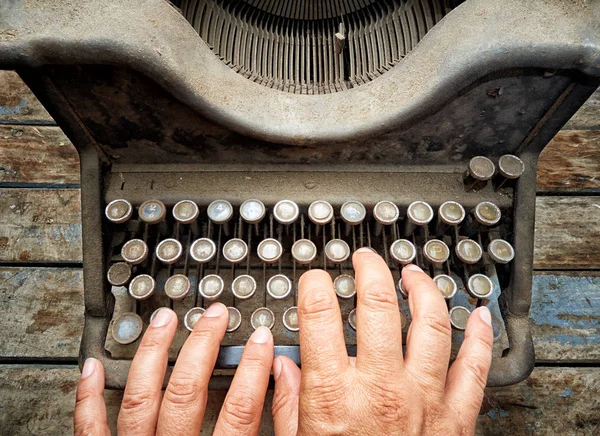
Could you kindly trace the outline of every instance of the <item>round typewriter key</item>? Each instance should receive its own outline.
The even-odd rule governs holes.
[[[325,253],[328,259],[332,262],[337,263],[341,263],[347,260],[350,255],[350,248],[346,242],[340,239],[332,239],[326,244],[325,249]]]
[[[290,200],[282,200],[277,203],[273,209],[273,215],[275,219],[281,224],[290,224],[296,221],[299,215],[299,209],[298,205],[294,202]]]
[[[344,299],[348,299],[353,298],[356,294],[356,287],[355,280],[351,275],[343,274],[336,277],[333,283],[335,291],[338,297]]]
[[[257,285],[255,280],[252,276],[248,275],[241,275],[236,277],[232,283],[232,292],[235,297],[243,300],[251,298],[254,294],[257,288]]]
[[[198,286],[198,292],[205,298],[209,300],[214,300],[218,298],[224,290],[224,281],[220,276],[213,274],[204,277],[200,282]]]
[[[295,332],[299,331],[298,312],[298,308],[294,306],[287,309],[284,313],[282,318],[284,326],[290,331]]]
[[[495,172],[495,165],[491,160],[486,157],[482,156],[474,156],[470,161],[468,165],[468,174],[473,178],[480,181],[484,181],[488,180],[492,178]]]
[[[147,257],[148,253],[148,246],[143,240],[139,239],[133,239],[126,242],[123,246],[121,250],[121,255],[125,261],[130,264],[135,265],[139,264],[145,261]]]
[[[401,264],[406,264],[410,263],[415,259],[416,255],[416,249],[413,243],[406,239],[400,239],[395,241],[394,241],[390,247],[390,254],[395,261]]]
[[[262,307],[257,309],[252,313],[251,318],[251,324],[254,329],[256,329],[261,326],[267,326],[270,330],[273,326],[275,321],[275,317],[273,313],[270,309],[265,307]]]
[[[140,205],[138,213],[140,220],[149,224],[157,224],[165,220],[166,214],[166,207],[162,201],[156,200],[148,200]]]
[[[293,244],[292,249],[292,256],[298,263],[303,264],[309,264],[316,258],[317,254],[317,249],[315,244],[311,241],[307,239],[299,239]]]
[[[373,215],[377,222],[383,225],[389,225],[394,224],[398,220],[399,216],[399,211],[397,206],[393,203],[389,201],[379,201],[374,207],[373,211]]]
[[[240,207],[240,214],[244,221],[251,224],[255,224],[261,221],[265,217],[266,211],[265,205],[259,200],[255,199],[250,199],[243,202]]]
[[[458,225],[464,220],[465,216],[465,211],[462,205],[457,202],[453,201],[446,201],[439,207],[438,214],[442,222],[448,225]]]
[[[172,264],[176,263],[181,256],[183,249],[181,244],[178,240],[174,239],[165,239],[158,244],[156,248],[156,256],[162,263],[167,264]]]
[[[185,298],[189,293],[191,286],[190,279],[189,281],[188,277],[182,274],[177,274],[168,278],[164,286],[164,289],[167,296],[173,300],[181,300]]]
[[[233,307],[227,307],[229,315],[228,324],[226,330],[226,332],[230,333],[236,331],[240,327],[242,320],[242,316],[240,312],[237,308]]]
[[[160,307],[155,310],[154,310],[149,319],[150,325],[160,310],[165,309],[170,309],[167,307]]]
[[[427,242],[424,247],[423,252],[428,261],[434,264],[441,264],[447,261],[450,255],[450,251],[447,245],[443,241],[435,239],[432,239]]]
[[[357,225],[363,222],[366,216],[366,209],[364,205],[360,202],[356,201],[349,201],[344,203],[341,207],[340,212],[342,218],[344,222],[350,225]]]
[[[193,242],[190,248],[190,255],[196,262],[201,263],[206,263],[213,259],[216,254],[216,247],[215,243],[211,239],[205,238],[200,238]]]
[[[223,247],[223,255],[229,262],[234,263],[238,263],[243,261],[246,257],[248,253],[248,246],[242,239],[234,238],[226,242]]]
[[[397,284],[398,290],[403,297],[404,299],[408,299],[408,294],[402,283],[402,279],[401,277],[398,281],[398,286]]]
[[[356,319],[357,321],[356,314],[356,308],[352,309],[348,316],[348,322],[352,329],[356,330]]]
[[[225,224],[232,218],[233,214],[233,207],[229,201],[223,200],[216,200],[209,204],[207,209],[207,213],[210,220],[216,224]]]
[[[429,204],[423,201],[415,201],[408,206],[407,212],[407,216],[410,221],[411,222],[416,225],[421,226],[428,224],[432,219],[434,215],[433,210]]]
[[[124,345],[130,344],[136,341],[141,335],[143,328],[143,322],[140,316],[131,312],[127,312],[122,314],[111,323],[111,333],[114,340],[118,343]]]
[[[497,263],[501,264],[505,264],[511,262],[514,257],[514,250],[511,244],[506,241],[502,239],[494,239],[489,243],[488,248],[488,253],[493,260]]]
[[[124,262],[119,262],[112,265],[109,269],[107,273],[107,279],[109,283],[113,286],[122,286],[126,284],[130,279],[132,274],[132,270],[130,265]]]
[[[124,199],[118,199],[112,201],[106,206],[105,213],[106,218],[112,222],[116,224],[120,224],[124,223],[130,219],[132,215],[133,208],[130,202]]]
[[[454,329],[462,331],[466,329],[467,322],[471,312],[466,308],[462,306],[456,306],[449,310],[449,313],[451,325]]]
[[[273,263],[277,262],[281,258],[283,251],[282,245],[278,240],[270,238],[266,238],[260,242],[257,248],[257,253],[259,257],[263,262],[268,263]]]
[[[184,324],[187,330],[191,332],[201,317],[205,313],[205,309],[201,307],[194,307],[187,312],[184,317]]]
[[[309,217],[312,222],[318,225],[323,225],[329,223],[333,219],[334,213],[333,207],[326,201],[321,200],[317,200],[312,203],[309,207],[308,212]]]
[[[190,224],[196,221],[199,215],[199,209],[198,205],[194,202],[190,200],[182,200],[175,204],[173,208],[172,213],[174,219],[182,224]]]
[[[292,283],[290,279],[286,276],[282,274],[277,274],[269,279],[267,283],[267,291],[270,296],[276,299],[282,299],[287,297],[291,293],[292,289]]]
[[[433,278],[436,285],[446,300],[450,300],[456,293],[458,288],[456,283],[450,276],[443,274],[439,274]]]
[[[512,155],[507,154],[500,157],[498,162],[498,166],[499,174],[508,179],[516,179],[520,177],[523,173],[525,169],[525,166],[523,162],[519,157]]]
[[[486,298],[490,296],[493,291],[493,284],[490,278],[482,274],[475,274],[468,278],[467,288],[468,292],[472,297],[480,299]]]
[[[482,249],[480,245],[476,242],[470,239],[464,239],[459,241],[455,248],[455,252],[458,258],[463,262],[467,264],[474,264],[480,261],[482,254]]]
[[[156,284],[154,278],[146,274],[142,274],[137,276],[132,279],[129,285],[129,293],[134,299],[139,300],[143,300],[147,299],[154,293]]]
[[[497,205],[487,201],[478,203],[475,209],[475,217],[478,222],[483,225],[487,226],[491,226],[495,225],[500,221],[501,217],[501,212]]]

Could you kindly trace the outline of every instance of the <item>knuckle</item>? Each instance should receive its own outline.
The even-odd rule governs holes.
[[[217,319],[213,319],[203,320],[201,319],[199,323],[199,327],[194,328],[192,332],[191,331],[188,337],[188,340],[201,343],[220,342],[220,326],[218,322],[212,322],[214,321],[218,321]],[[225,330],[223,327],[223,331]]]
[[[447,314],[435,311],[428,311],[422,316],[422,320],[425,326],[431,331],[436,332],[445,337],[451,337],[452,331],[451,329],[449,316]]]
[[[271,368],[271,362],[263,356],[259,354],[249,354],[244,356],[243,356],[239,366],[250,370],[255,376],[261,373],[269,372]]]
[[[370,398],[375,399],[371,405],[372,412],[377,421],[384,424],[397,423],[404,414],[404,403],[400,390],[395,384],[389,383],[385,381],[371,381],[368,391],[371,393]]]
[[[472,357],[464,361],[467,372],[476,384],[481,390],[482,393],[487,384],[487,374],[490,366],[488,362],[480,358]]]
[[[174,378],[172,377],[165,391],[164,398],[167,401],[175,405],[187,406],[195,403],[201,399],[206,398],[207,392],[206,393],[207,386],[200,386],[198,382],[192,377],[180,377],[182,376]]]
[[[320,379],[312,381],[307,381],[308,390],[313,394],[303,401],[303,405],[309,410],[309,413],[318,416],[328,417],[337,416],[343,404],[343,400],[345,396],[345,391],[344,384],[337,378],[329,377],[324,380]]]
[[[149,410],[153,404],[154,400],[153,396],[145,389],[126,389],[121,405],[121,411],[126,413],[134,411],[139,412],[143,412]]]
[[[272,416],[275,417],[280,415],[280,413],[284,416],[287,411],[295,406],[297,407],[297,398],[299,397],[295,397],[287,390],[279,389],[275,389],[275,390],[272,402]]]
[[[260,418],[262,410],[262,402],[259,400],[249,392],[244,392],[243,390],[235,393],[228,397],[222,406],[221,417],[228,426],[232,428],[237,429],[249,426],[257,422]]]
[[[375,308],[384,309],[392,308],[397,309],[398,301],[395,291],[391,285],[385,280],[378,278],[375,278],[364,281],[362,290],[365,302]]]
[[[96,392],[93,387],[85,383],[83,383],[78,386],[76,393],[76,407],[87,401],[95,396]]]
[[[330,290],[323,287],[318,288],[314,287],[303,295],[299,309],[300,312],[303,317],[308,318],[314,317],[319,318],[323,316],[330,316],[335,309],[336,302],[332,297]]]
[[[161,352],[165,347],[165,339],[157,335],[155,331],[149,331],[144,336],[141,342],[137,353],[152,353]]]
[[[96,436],[105,435],[104,429],[100,423],[93,421],[88,420],[84,421],[75,422],[74,427],[74,436]]]

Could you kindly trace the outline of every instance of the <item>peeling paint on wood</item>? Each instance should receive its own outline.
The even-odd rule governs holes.
[[[593,129],[600,126],[600,89],[598,89],[584,104],[565,126],[568,129]]]
[[[15,71],[4,71],[0,70],[0,103],[0,122],[37,123],[53,123],[53,119],[47,112],[38,100],[21,79]]]

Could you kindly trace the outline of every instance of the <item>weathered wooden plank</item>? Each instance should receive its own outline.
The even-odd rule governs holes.
[[[500,388],[488,388],[476,433],[480,435],[529,434],[550,434],[589,435],[596,434],[600,420],[600,401],[597,396],[600,386],[600,370],[596,368],[577,369],[573,368],[537,368],[528,380],[512,387]],[[77,367],[47,367],[0,365],[0,426],[5,434],[15,435],[71,434],[75,392],[79,373]],[[224,392],[210,392],[202,434],[211,434],[224,396]],[[105,395],[110,427],[116,435],[116,422],[122,396],[120,391],[107,391]],[[272,392],[268,392],[260,435],[272,435],[272,420],[270,416],[270,407],[272,403]]]
[[[45,124],[54,123],[52,118],[38,100],[21,79],[15,71],[6,71],[0,70],[0,123],[9,123],[34,124],[43,123]]]
[[[74,147],[60,129],[56,127],[37,126],[0,125],[0,183],[43,184],[79,184],[79,160],[78,155]]]
[[[582,106],[565,126],[568,129],[592,129],[600,127],[600,89],[598,89]]]

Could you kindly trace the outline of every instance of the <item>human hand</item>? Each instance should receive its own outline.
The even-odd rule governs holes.
[[[451,349],[451,329],[446,304],[433,280],[414,265],[402,269],[403,283],[408,293],[412,322],[408,332],[405,357],[403,356],[400,314],[392,276],[383,259],[369,249],[359,249],[353,257],[357,288],[357,358],[348,357],[344,340],[340,311],[330,275],[322,270],[311,270],[300,278],[298,299],[302,371],[289,359],[280,356],[274,360],[273,371],[276,382],[273,404],[275,432],[278,436],[331,435],[438,435],[473,434],[482,401],[492,354],[493,336],[490,311],[485,306],[474,310],[467,323],[465,338],[455,362],[448,368]]]

